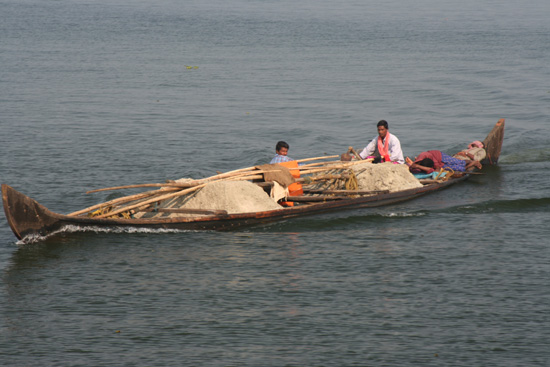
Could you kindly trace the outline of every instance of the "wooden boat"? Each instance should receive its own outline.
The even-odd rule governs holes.
[[[231,214],[221,211],[213,211],[195,210],[196,215],[189,215],[194,210],[181,210],[188,215],[182,217],[156,218],[144,218],[140,219],[102,216],[90,217],[90,209],[65,215],[52,212],[34,200],[5,184],[2,185],[2,196],[4,209],[8,223],[18,239],[45,237],[63,230],[67,226],[72,226],[82,230],[105,227],[110,228],[132,228],[194,230],[227,230],[309,215],[361,208],[377,207],[413,199],[445,188],[467,179],[472,173],[459,172],[444,180],[425,180],[422,187],[392,192],[362,192],[356,189],[351,196],[349,190],[325,190],[321,196],[311,193],[288,199],[301,203],[295,206],[265,211]],[[504,119],[500,119],[483,142],[486,148],[487,156],[482,162],[484,166],[497,164],[504,137]],[[178,208],[169,208],[165,211],[178,212]],[[342,196],[337,194],[349,194]]]

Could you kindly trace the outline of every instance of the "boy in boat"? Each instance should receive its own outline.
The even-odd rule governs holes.
[[[275,188],[282,186],[276,185],[271,192],[271,197],[275,198],[278,203],[285,207],[294,207],[294,202],[284,200],[288,196],[299,196],[303,194],[303,188],[300,182],[294,182],[295,178],[300,178],[300,173],[299,169],[296,169],[300,164],[293,159],[287,156],[289,148],[289,144],[284,141],[279,141],[276,145],[276,155],[270,162],[270,164],[278,164],[292,170],[286,172],[291,181],[285,184],[286,190],[287,191]],[[264,180],[266,176],[264,173]],[[273,181],[278,181],[274,179]]]
[[[276,145],[276,154],[272,160],[271,159],[270,164],[286,162],[292,161],[295,160],[287,156],[289,148],[289,144],[284,141],[279,141]]]
[[[413,162],[408,156],[406,159],[406,163],[409,167],[410,172],[415,173],[431,173],[442,168],[452,169],[454,171],[464,172],[470,170],[474,167],[480,169],[483,167],[479,161],[465,160],[454,158],[438,150],[430,150],[419,154]]]
[[[389,133],[389,126],[387,120],[380,120],[377,124],[378,134],[359,154],[363,160],[370,156],[374,157],[373,163],[394,162],[404,164],[405,162],[399,139],[394,135]]]

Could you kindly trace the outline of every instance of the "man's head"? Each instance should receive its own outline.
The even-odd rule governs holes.
[[[280,155],[286,156],[288,152],[289,148],[289,144],[284,141],[279,141],[276,146],[276,153]]]
[[[377,123],[377,127],[379,135],[383,140],[386,136],[388,131],[388,124],[386,120],[381,120]]]
[[[420,161],[421,162],[416,162],[420,165],[425,167],[434,168],[434,163],[432,159],[428,158],[425,158]]]

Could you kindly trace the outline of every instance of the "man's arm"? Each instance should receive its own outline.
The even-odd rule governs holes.
[[[375,138],[358,154],[362,157],[361,158],[365,159],[369,156],[372,156],[374,153],[376,145],[376,142],[377,138]]]
[[[474,156],[473,155],[469,153],[464,151],[461,151],[456,154],[457,155],[458,155],[466,157],[471,160],[474,160]]]
[[[408,157],[406,159],[406,163],[409,167],[409,170],[413,173],[417,173],[424,172],[429,174],[430,173],[434,172],[434,169],[432,168],[423,166],[419,164],[415,163]]]

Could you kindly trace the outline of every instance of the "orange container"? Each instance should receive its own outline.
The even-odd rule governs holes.
[[[289,168],[291,173],[294,178],[300,178],[300,173],[299,169],[291,169],[294,168],[298,168],[298,165],[299,166],[297,161],[290,161],[288,162],[284,162],[278,163],[278,164],[283,166]],[[288,187],[289,192],[289,196],[298,196],[303,195],[303,188],[301,184],[301,183],[296,182],[291,184]]]

